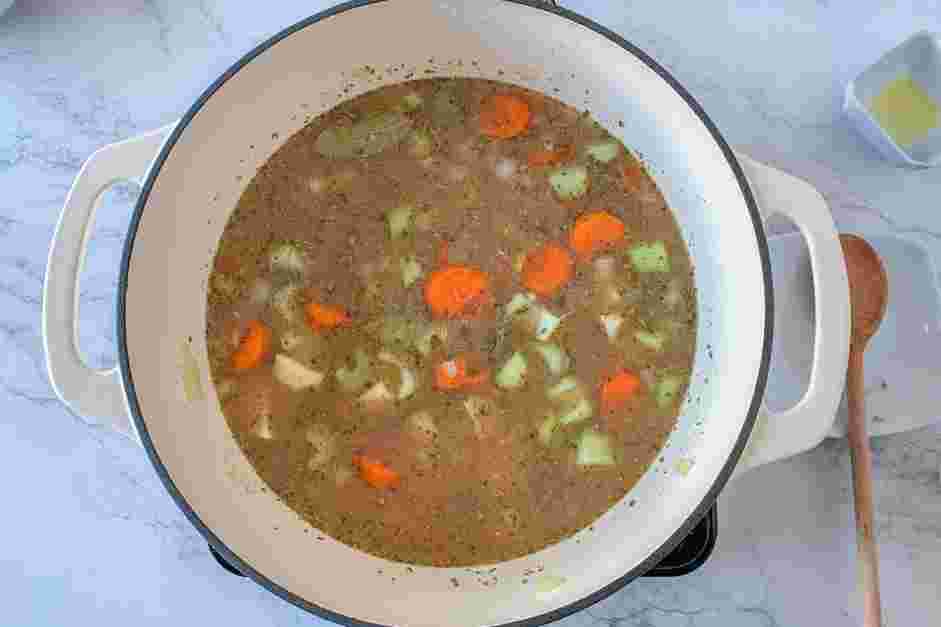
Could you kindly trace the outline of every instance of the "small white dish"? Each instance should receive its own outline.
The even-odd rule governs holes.
[[[870,435],[884,435],[923,427],[941,419],[941,291],[937,267],[927,248],[913,238],[876,229],[840,229],[863,236],[873,245],[884,262],[889,280],[889,302],[885,318],[867,350],[865,376],[866,403]],[[809,381],[814,337],[814,302],[806,245],[798,233],[774,236],[769,240],[775,290],[775,330],[766,401],[772,409],[790,406],[803,395]],[[846,406],[844,397],[830,433],[831,438],[845,436]]]
[[[941,163],[941,122],[918,139],[906,146],[899,145],[881,125],[871,111],[869,103],[892,81],[907,76],[936,103],[941,105],[941,37],[934,33],[923,31],[917,33],[886,53],[847,85],[843,105],[844,113],[862,135],[888,159],[917,167],[931,167]]]

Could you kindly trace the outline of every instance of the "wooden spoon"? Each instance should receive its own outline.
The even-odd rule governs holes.
[[[852,327],[846,386],[848,406],[848,437],[852,462],[857,534],[857,550],[864,601],[864,627],[879,627],[881,623],[881,601],[879,587],[877,547],[874,536],[872,478],[872,458],[867,431],[864,392],[864,354],[868,341],[876,332],[884,316],[888,299],[888,282],[885,270],[877,253],[868,242],[857,236],[842,234],[840,238],[847,268],[852,315]]]

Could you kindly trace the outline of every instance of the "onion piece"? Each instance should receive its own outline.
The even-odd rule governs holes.
[[[495,173],[497,177],[503,180],[509,180],[518,172],[518,165],[516,161],[508,158],[500,158],[495,165]]]
[[[395,396],[384,382],[381,381],[376,383],[360,396],[358,400],[362,403],[368,413],[375,414],[387,413],[393,407],[395,400]]]
[[[279,382],[296,391],[320,386],[325,378],[323,373],[310,368],[299,362],[283,354],[277,354],[274,359],[273,376]]]
[[[554,343],[534,342],[531,346],[543,359],[547,369],[552,375],[557,376],[567,370],[570,364],[570,359],[563,348]]]

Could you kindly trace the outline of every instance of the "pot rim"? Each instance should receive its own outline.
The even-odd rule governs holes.
[[[129,266],[142,214],[155,181],[178,139],[191,121],[218,89],[256,57],[296,32],[330,17],[387,0],[350,0],[324,10],[285,28],[248,51],[213,82],[186,111],[165,142],[147,174],[131,218],[121,260],[116,307],[118,360],[129,411],[146,453],[159,478],[175,503],[208,543],[243,574],[273,594],[310,613],[342,625],[361,627],[390,627],[382,624],[363,621],[314,604],[279,585],[251,566],[217,537],[192,508],[172,480],[153,443],[139,405],[131,371],[127,341],[126,306]],[[738,183],[752,220],[762,266],[766,314],[761,358],[756,378],[755,390],[741,431],[727,460],[712,486],[691,514],[660,547],[627,573],[591,594],[549,612],[502,624],[497,627],[534,627],[559,620],[603,600],[655,566],[680,543],[708,512],[729,479],[747,444],[761,405],[770,365],[773,327],[773,293],[768,245],[757,205],[746,178],[731,148],[708,115],[688,91],[664,68],[643,51],[614,32],[587,18],[565,8],[535,0],[502,0],[554,14],[588,28],[611,41],[647,65],[681,97],[705,126],[722,152]]]

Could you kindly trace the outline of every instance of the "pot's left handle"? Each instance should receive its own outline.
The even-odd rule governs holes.
[[[91,155],[81,168],[68,194],[54,234],[48,257],[43,288],[42,328],[48,375],[56,395],[74,412],[83,417],[93,418],[136,441],[138,437],[130,419],[118,367],[96,370],[85,363],[79,349],[77,327],[79,300],[79,280],[94,222],[95,211],[102,193],[116,181],[137,180],[144,175],[175,123],[159,129],[121,142],[104,146]]]

